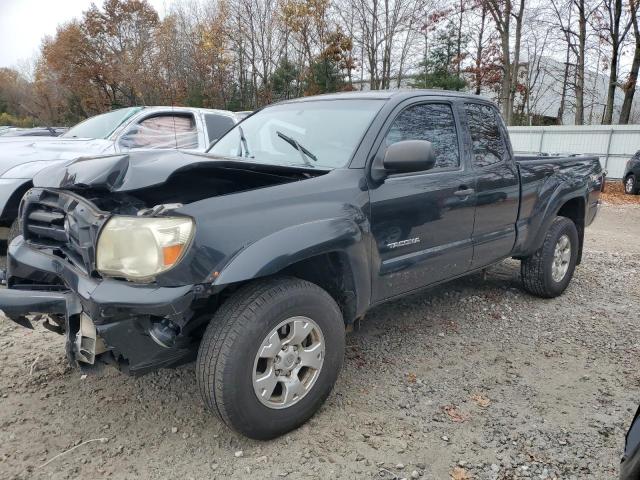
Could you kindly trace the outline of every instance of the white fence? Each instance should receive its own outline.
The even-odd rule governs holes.
[[[601,126],[563,126],[509,127],[509,131],[513,148],[516,154],[532,154],[545,153],[564,154],[575,153],[599,156],[601,164],[608,171],[608,178],[622,178],[626,163],[640,148],[640,125],[605,125]]]

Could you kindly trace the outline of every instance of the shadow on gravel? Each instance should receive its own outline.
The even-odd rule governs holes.
[[[478,273],[460,278],[437,286],[420,290],[414,293],[390,302],[381,305],[370,310],[357,328],[351,335],[359,336],[374,332],[378,334],[383,333],[386,328],[394,328],[398,326],[393,320],[397,320],[406,327],[406,322],[402,322],[402,317],[410,318],[409,322],[418,328],[434,326],[434,319],[428,315],[429,308],[435,308],[444,301],[453,307],[456,302],[460,303],[460,309],[465,308],[460,300],[469,296],[486,297],[491,300],[499,300],[499,294],[496,290],[505,290],[514,289],[527,296],[526,292],[521,289],[520,262],[515,260],[508,260],[488,269],[486,274]],[[426,315],[414,316],[417,310]]]

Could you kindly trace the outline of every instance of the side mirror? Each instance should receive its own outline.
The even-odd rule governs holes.
[[[395,173],[405,173],[423,171],[433,168],[435,164],[435,154],[431,142],[423,140],[404,140],[388,146],[383,161],[384,170]]]

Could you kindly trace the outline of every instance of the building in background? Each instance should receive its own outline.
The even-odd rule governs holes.
[[[575,84],[576,68],[575,64],[566,64],[549,57],[541,56],[529,62],[522,62],[519,77],[519,83],[523,87],[516,96],[515,109],[521,125],[575,125]],[[608,73],[585,70],[584,109],[584,120],[586,125],[596,125],[601,124],[604,114],[609,78]],[[614,122],[617,121],[624,98],[624,92],[617,88],[614,100]],[[639,121],[639,111],[634,107],[630,124]],[[567,85],[564,94],[564,106],[560,122],[558,118],[561,107],[563,95],[563,85]],[[568,81],[563,81],[566,73]]]
[[[575,125],[575,92],[574,88],[576,71],[575,64],[566,65],[552,58],[541,56],[530,62],[522,62],[519,74],[519,88],[515,97],[514,108],[515,112],[514,123],[518,125]],[[607,73],[585,70],[584,119],[586,125],[600,125],[604,114],[609,77]],[[391,90],[412,88],[416,74],[409,73],[398,82],[397,77],[392,79]],[[617,121],[624,98],[624,92],[617,88],[614,103],[614,123]],[[353,85],[356,90],[370,90],[370,80],[354,80]],[[499,104],[499,93],[485,88],[481,94]],[[634,103],[634,107],[631,114],[630,123],[640,123],[640,112]],[[465,91],[473,94],[472,79],[465,74],[468,86]],[[563,99],[562,85],[566,85],[564,96],[564,107],[561,114],[561,122],[558,117]],[[564,82],[565,69],[568,81]]]

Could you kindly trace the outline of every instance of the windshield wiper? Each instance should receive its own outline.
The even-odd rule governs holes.
[[[294,139],[279,131],[276,131],[276,134],[285,141],[298,150],[303,161],[307,165],[313,167],[313,164],[306,158],[308,157],[317,162],[318,160],[316,156]]]
[[[237,127],[240,135],[240,141],[241,141],[238,146],[238,151],[237,156],[242,157],[250,157],[250,155],[247,141],[242,128],[239,124]],[[244,156],[243,153],[243,146],[244,148]]]

